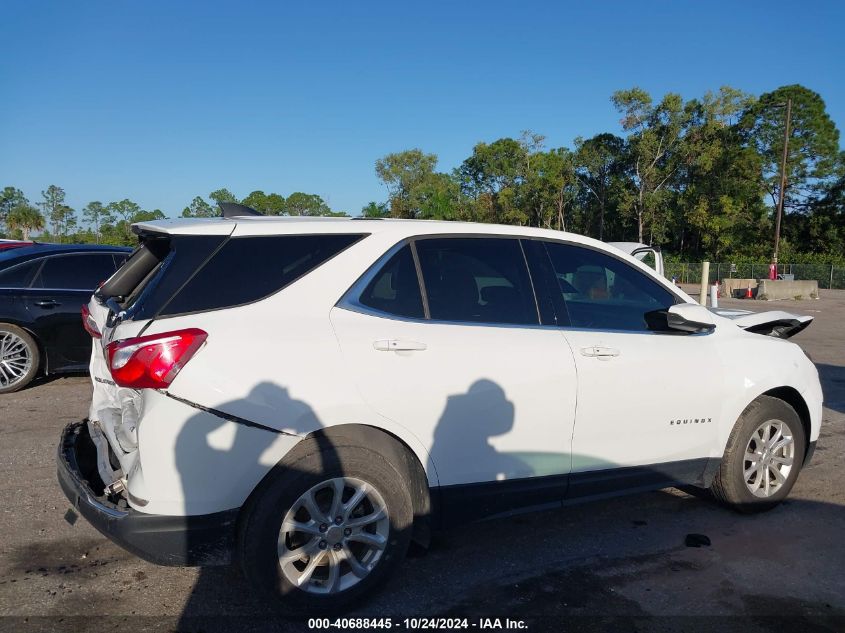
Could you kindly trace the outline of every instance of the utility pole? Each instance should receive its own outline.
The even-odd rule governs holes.
[[[788,153],[788,146],[790,134],[791,110],[792,100],[788,97],[786,105],[786,113],[783,154],[782,156],[781,175],[779,195],[776,218],[776,225],[773,257],[772,262],[776,268],[778,261],[778,255],[780,234],[786,183],[787,177],[786,173]]]

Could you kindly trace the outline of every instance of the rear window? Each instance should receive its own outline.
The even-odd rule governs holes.
[[[93,290],[102,282],[109,278],[115,271],[115,260],[111,253],[89,253],[87,254],[72,254],[52,256],[45,258],[43,266],[32,283],[34,288],[52,289]]]
[[[113,298],[125,309],[131,319],[144,319],[232,307],[260,300],[282,289],[362,238],[363,234],[323,234],[247,237],[146,235],[142,247],[135,251],[126,263],[97,293],[103,299]]]
[[[42,259],[38,259],[15,265],[0,271],[0,288],[27,288],[31,283],[34,275],[43,261]]]
[[[282,289],[362,238],[361,234],[322,234],[318,235],[255,236],[231,238],[214,255],[178,292],[159,312],[158,317],[237,306],[262,299]]]

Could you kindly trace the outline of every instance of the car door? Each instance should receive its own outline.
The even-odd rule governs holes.
[[[96,287],[114,273],[116,264],[113,255],[107,252],[56,255],[43,258],[43,264],[23,296],[34,329],[46,352],[50,371],[87,366],[90,355],[90,337],[82,327],[80,316],[81,306],[87,303]]]
[[[486,515],[498,508],[537,504],[562,498],[570,465],[570,441],[574,418],[576,381],[574,360],[554,327],[542,327],[520,240],[489,237],[438,237],[415,240],[395,247],[369,270],[332,312],[331,319],[350,370],[365,400],[376,412],[413,433],[428,450],[444,494],[444,505],[461,514],[471,501],[486,506],[475,511]],[[486,495],[474,485],[494,483]]]
[[[568,320],[561,332],[571,348],[578,372],[577,412],[572,444],[572,469],[569,496],[607,493],[619,488],[697,481],[717,446],[717,432],[723,371],[715,334],[682,334],[667,329],[660,312],[680,300],[673,292],[631,264],[604,251],[580,245],[548,241],[545,245],[560,293],[556,298]]]

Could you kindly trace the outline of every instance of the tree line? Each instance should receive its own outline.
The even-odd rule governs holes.
[[[779,198],[787,100],[792,103],[786,168],[780,261],[804,255],[840,261],[845,250],[845,153],[839,150],[839,133],[820,95],[800,85],[789,85],[757,97],[728,86],[687,101],[672,92],[657,100],[640,88],[617,91],[610,98],[620,117],[618,133],[603,132],[589,138],[576,137],[572,147],[547,148],[544,136],[531,131],[475,145],[470,156],[450,172],[437,171],[438,155],[415,148],[389,154],[375,161],[375,174],[387,188],[387,200],[370,202],[360,211],[363,216],[494,222],[572,231],[608,241],[637,241],[661,246],[667,253],[685,260],[744,258],[762,260],[771,258],[776,206]],[[147,211],[128,199],[107,203],[91,202],[78,213],[66,204],[64,189],[50,184],[35,206],[16,187],[6,187],[0,194],[0,234],[28,238],[39,231],[43,240],[131,244],[134,240],[129,226],[134,222],[165,218],[162,210]],[[182,217],[218,216],[217,202],[239,201],[268,215],[317,216],[346,216],[346,212],[333,210],[319,195],[297,192],[287,195],[254,191],[241,200],[226,188],[193,199],[181,212]]]
[[[687,101],[672,92],[657,100],[640,88],[617,91],[610,98],[620,118],[621,135],[605,131],[590,138],[575,138],[573,147],[546,148],[544,136],[527,130],[518,137],[478,143],[460,165],[449,173],[436,171],[437,156],[417,148],[389,154],[375,162],[376,175],[387,188],[388,198],[384,203],[370,202],[361,212],[366,216],[480,221],[541,227],[572,231],[608,241],[636,241],[658,245],[673,255],[689,260],[741,257],[764,259],[772,255],[775,207],[780,194],[780,166],[784,145],[786,99],[792,100],[781,245],[781,252],[788,257],[807,252],[840,259],[845,248],[845,154],[839,150],[839,133],[820,95],[800,85],[785,86],[757,98],[728,86]]]
[[[82,208],[80,214],[65,203],[66,191],[57,185],[51,185],[41,192],[41,200],[35,204],[31,203],[20,189],[9,185],[0,192],[0,236],[28,240],[36,235],[40,241],[67,243],[97,243],[121,245],[133,245],[137,241],[130,226],[136,222],[166,219],[165,213],[158,209],[146,210],[136,203],[128,199],[106,203],[92,201]],[[347,216],[345,212],[333,211],[319,195],[294,192],[286,198],[279,194],[254,191],[241,201],[226,188],[210,192],[207,199],[197,195],[183,210],[180,216],[188,218],[220,216],[217,203],[229,201],[242,202],[268,215],[327,216]]]
[[[39,240],[47,242],[86,243],[98,243],[122,245],[130,245],[136,242],[130,226],[135,222],[165,219],[165,214],[160,210],[144,210],[136,203],[128,199],[106,203],[91,201],[81,211],[81,217],[76,210],[66,204],[66,191],[57,185],[51,185],[41,192],[41,200],[35,204],[31,203],[20,189],[7,185],[0,193],[0,237],[29,240],[37,235]]]

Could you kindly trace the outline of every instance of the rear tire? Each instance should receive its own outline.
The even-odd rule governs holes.
[[[405,472],[395,460],[372,448],[354,445],[352,438],[323,436],[304,440],[264,480],[245,506],[239,534],[238,553],[245,577],[281,612],[288,615],[337,613],[359,604],[383,583],[405,557],[411,538],[413,518],[413,505]]]
[[[784,401],[768,396],[760,396],[745,409],[731,432],[721,464],[710,490],[715,498],[729,507],[747,513],[766,511],[778,505],[789,493],[797,478],[804,460],[806,445],[805,431],[798,415],[792,407]]]
[[[0,323],[0,394],[15,392],[27,386],[36,377],[40,364],[40,353],[37,343],[29,333],[17,326],[5,323]]]

